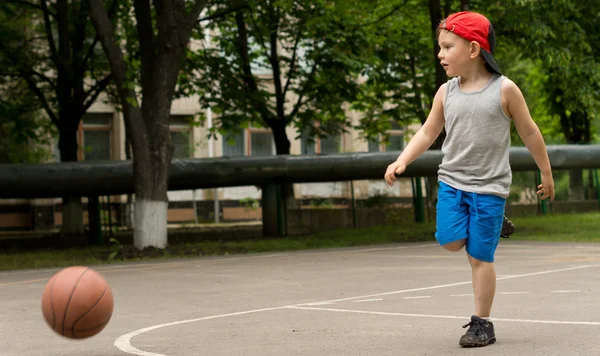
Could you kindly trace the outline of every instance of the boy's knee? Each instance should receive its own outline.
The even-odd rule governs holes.
[[[469,254],[468,255],[469,262],[472,268],[477,268],[487,265],[493,264],[493,262],[484,261],[474,257]]]
[[[453,242],[442,245],[445,249],[452,252],[456,252],[460,251],[464,247],[466,243],[466,239],[460,239],[462,240],[453,241]]]

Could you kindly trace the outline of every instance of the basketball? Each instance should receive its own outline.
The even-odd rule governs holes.
[[[73,339],[83,339],[96,335],[108,324],[113,312],[113,296],[111,288],[99,273],[87,267],[76,266],[63,269],[54,275],[48,282],[42,294],[41,305],[44,318],[48,325],[57,333],[65,337]]]

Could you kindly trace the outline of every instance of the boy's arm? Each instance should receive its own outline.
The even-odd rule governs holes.
[[[389,165],[384,176],[385,180],[390,187],[396,179],[396,175],[403,173],[407,166],[422,154],[430,147],[440,134],[444,126],[445,122],[443,110],[443,102],[447,84],[443,84],[438,90],[435,96],[432,104],[432,108],[426,121],[409,142],[396,161]]]
[[[551,167],[543,137],[538,127],[531,117],[526,102],[522,93],[516,84],[510,80],[506,79],[503,83],[502,88],[502,95],[506,101],[507,115],[512,118],[518,134],[531,154],[542,174],[542,183],[538,188],[538,194],[542,194],[542,199],[550,198],[554,201],[554,185]]]

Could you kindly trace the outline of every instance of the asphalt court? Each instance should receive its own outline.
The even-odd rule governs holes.
[[[47,280],[55,273],[57,269],[6,272],[0,273],[0,331],[1,355],[142,355],[146,356],[207,355],[467,355],[478,353],[488,355],[600,355],[600,305],[600,244],[523,242],[502,240],[497,252],[497,292],[492,316],[499,342],[483,349],[460,349],[457,343],[473,310],[471,271],[464,252],[450,253],[433,243],[403,244],[356,248],[204,258],[93,267],[105,276],[115,294],[115,310],[112,320],[102,333],[88,340],[74,341],[57,336],[44,324],[40,308],[40,295]]]

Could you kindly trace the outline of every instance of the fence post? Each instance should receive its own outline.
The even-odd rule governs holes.
[[[269,237],[280,236],[284,236],[284,224],[283,207],[281,195],[281,185],[270,181],[270,183],[265,184],[261,187],[262,197],[262,203],[261,201],[262,211],[263,236]]]
[[[411,180],[413,191],[413,204],[415,211],[415,221],[418,223],[425,223],[424,203],[423,199],[422,190],[421,177],[415,177]]]
[[[595,187],[596,194],[599,205],[600,208],[600,180],[598,172],[598,169],[594,169]]]
[[[101,245],[103,242],[103,238],[101,228],[100,205],[99,196],[89,196],[88,199],[88,222],[90,238],[90,245]]]
[[[350,181],[351,189],[351,204],[352,214],[353,224],[353,228],[357,228],[357,224],[356,207],[355,197],[354,190],[354,186],[353,181]]]
[[[538,194],[538,199],[540,206],[542,215],[548,215],[549,210],[548,208],[548,204],[546,200],[542,200]],[[537,186],[542,183],[541,172],[539,171],[537,171],[537,183],[535,187],[536,193],[538,188]]]

